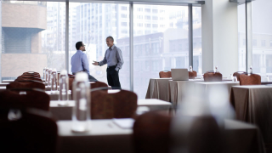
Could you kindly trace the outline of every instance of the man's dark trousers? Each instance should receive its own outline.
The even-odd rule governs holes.
[[[108,84],[113,88],[117,88],[121,89],[121,85],[119,79],[119,70],[117,71],[115,70],[116,66],[111,66],[107,68],[107,76]]]

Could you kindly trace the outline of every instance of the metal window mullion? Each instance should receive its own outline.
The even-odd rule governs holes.
[[[65,25],[65,68],[69,74],[69,1],[66,1],[66,7],[65,22],[66,20]]]
[[[246,35],[246,72],[250,71],[249,70],[249,67],[252,66],[252,11],[251,4],[253,3],[249,2],[246,2],[245,5],[245,13]]]
[[[1,65],[2,67],[2,65],[1,61],[2,63],[1,57],[2,59],[2,44],[3,46],[2,41],[2,37],[3,39],[2,34],[2,28],[1,26],[0,33],[0,40],[1,38],[0,43],[0,84],[2,81],[2,70],[1,72],[2,68]],[[0,0],[0,25],[2,25],[2,0]]]
[[[130,40],[130,90],[133,91],[134,91],[134,83],[133,70],[134,72],[133,67],[134,69],[133,64],[134,64],[133,61],[134,63],[133,56],[133,4],[131,1],[130,6],[130,19],[129,17],[130,21],[130,34],[129,32]]]
[[[188,29],[188,41],[189,45],[188,43],[189,49],[189,66],[192,66],[193,69],[193,13],[192,8],[193,10],[192,4],[189,4],[188,7],[188,26],[189,24]]]

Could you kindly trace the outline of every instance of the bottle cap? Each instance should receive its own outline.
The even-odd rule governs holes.
[[[60,74],[61,75],[67,75],[67,71],[66,70],[62,70]]]
[[[88,76],[86,72],[78,72],[77,74],[76,72],[75,81],[88,81]]]

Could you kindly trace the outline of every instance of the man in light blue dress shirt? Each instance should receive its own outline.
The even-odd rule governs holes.
[[[124,62],[121,50],[116,46],[114,44],[114,40],[112,36],[108,36],[106,40],[107,46],[110,48],[106,50],[104,59],[101,61],[100,62],[94,61],[93,65],[97,65],[101,66],[105,64],[107,64],[107,77],[108,83],[111,87],[116,88],[121,88],[121,85],[119,79],[119,70],[121,69]]]
[[[78,42],[77,41],[76,46],[77,52],[72,56],[71,61],[71,67],[73,75],[74,75],[78,72],[82,72],[82,71],[87,73],[89,76],[89,81],[93,82],[97,81],[94,77],[89,74],[89,63],[87,57],[88,56],[84,53],[83,52],[87,50],[85,50],[85,46],[82,41]]]

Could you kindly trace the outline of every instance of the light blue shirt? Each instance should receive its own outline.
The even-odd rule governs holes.
[[[89,75],[89,63],[87,57],[87,55],[80,50],[76,50],[78,51],[71,57],[71,67],[72,73],[76,73],[82,71],[87,72]]]
[[[113,66],[117,65],[116,66],[115,70],[117,71],[122,68],[122,66],[124,62],[122,55],[122,53],[120,49],[114,45],[112,47],[106,50],[104,59],[103,60],[99,62],[100,67],[101,66],[105,64],[107,64],[108,68],[109,66]]]

